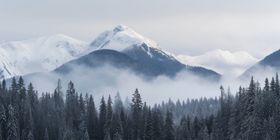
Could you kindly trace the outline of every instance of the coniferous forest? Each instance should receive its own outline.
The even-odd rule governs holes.
[[[172,100],[151,106],[146,104],[141,98],[141,93],[137,89],[133,92],[130,99],[123,102],[119,94],[114,97],[104,97],[99,101],[94,100],[93,96],[89,94],[79,94],[75,89],[74,83],[69,82],[66,92],[62,90],[61,82],[58,80],[57,86],[53,93],[38,93],[31,83],[27,85],[22,78],[13,78],[8,88],[5,79],[0,83],[0,140],[280,140],[280,89],[278,75],[276,76],[270,79],[265,79],[263,87],[256,81],[252,78],[248,87],[240,87],[238,91],[234,94],[227,90],[221,87],[221,94],[219,98],[188,99],[181,101],[172,101]]]

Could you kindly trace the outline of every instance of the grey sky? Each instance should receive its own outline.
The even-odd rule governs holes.
[[[280,0],[178,0],[169,1],[165,0],[143,0],[139,1],[127,0],[117,0],[113,1],[105,0],[79,0],[48,0],[44,1],[36,0],[2,0],[0,6],[0,40],[19,40],[46,35],[50,35],[60,33],[68,35],[81,40],[91,41],[102,31],[113,28],[115,25],[122,24],[129,26],[138,32],[154,40],[160,44],[162,48],[174,53],[187,54],[200,54],[206,51],[217,49],[222,49],[234,51],[243,50],[247,51],[258,57],[261,57],[271,52],[280,48],[280,16]]]

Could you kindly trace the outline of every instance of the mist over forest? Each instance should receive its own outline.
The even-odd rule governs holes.
[[[130,93],[130,97],[123,100],[120,94],[102,96],[100,99],[96,99],[93,94],[84,94],[78,91],[72,81],[69,82],[66,90],[62,90],[62,84],[59,79],[53,92],[38,92],[32,83],[27,84],[22,77],[17,78],[13,78],[9,87],[4,79],[0,85],[0,138],[10,140],[22,139],[55,140],[67,139],[96,140],[128,140],[133,139],[154,140],[203,140],[250,139],[254,140],[259,139],[267,139],[271,140],[280,138],[278,135],[280,131],[277,127],[280,120],[279,108],[280,86],[278,74],[270,80],[266,78],[263,87],[256,81],[252,77],[249,86],[241,87],[233,94],[230,89],[224,89],[223,85],[220,88],[220,96],[212,98],[186,99],[162,101],[161,103],[153,104],[148,104],[142,97],[142,90],[136,89]]]

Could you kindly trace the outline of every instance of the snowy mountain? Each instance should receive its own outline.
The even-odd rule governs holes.
[[[177,59],[181,62],[185,64],[191,65],[195,65],[204,67],[212,69],[224,75],[232,75],[237,76],[244,72],[244,71],[255,63],[259,60],[248,53],[243,51],[233,52],[228,51],[224,50],[214,50],[205,53],[201,55],[196,56],[180,55],[176,56]]]
[[[240,77],[242,78],[246,78],[252,76],[268,76],[266,77],[273,75],[277,72],[279,72],[280,68],[280,50],[278,50],[268,55],[258,62],[244,72]]]
[[[65,66],[72,64],[84,64],[90,68],[94,68],[100,66],[99,64],[108,63],[113,64],[113,66],[120,66],[116,62],[120,63],[127,68],[132,70],[137,73],[152,77],[162,75],[166,75],[171,77],[175,76],[178,72],[185,71],[189,72],[193,74],[213,79],[219,79],[221,75],[212,70],[183,64],[176,59],[174,55],[161,49],[157,43],[139,34],[127,26],[119,25],[114,28],[114,29],[103,32],[92,42],[88,44],[88,43],[71,38],[61,34],[50,36],[40,37],[40,38],[21,41],[5,42],[0,43],[0,69],[1,71],[0,76],[7,78],[18,75],[24,75],[39,72],[49,72],[55,70],[55,72],[63,72]],[[123,62],[111,60],[106,58],[114,58],[118,60],[123,60]],[[125,64],[125,62],[130,62],[129,60],[133,60],[133,64]],[[124,62],[124,56],[125,56],[129,59]],[[95,60],[88,60],[88,58],[97,59]],[[99,51],[106,49],[107,51]],[[91,53],[97,51],[99,53]],[[108,51],[109,50],[112,50],[116,52]],[[105,58],[103,60],[99,58]]]
[[[88,48],[87,43],[72,38],[61,34],[56,34],[58,35],[40,37],[40,38],[25,40],[21,41],[3,42],[0,43],[0,77],[3,78],[3,77],[8,78],[17,75],[22,75],[37,72],[45,72],[50,71],[68,61],[81,56]]]
[[[187,66],[178,61],[174,56],[174,55],[161,49],[158,44],[151,40],[139,34],[127,26],[120,25],[111,30],[109,30],[102,33],[90,44],[91,48],[95,50],[108,49],[116,50],[125,54],[132,58],[142,65],[146,67],[146,72],[144,73],[155,76],[162,75],[175,76],[179,71],[186,70],[194,74],[206,76],[212,76],[216,79],[221,76],[219,74],[213,71],[208,69],[204,69],[203,67],[193,67],[189,65]],[[202,74],[202,71],[206,73]]]

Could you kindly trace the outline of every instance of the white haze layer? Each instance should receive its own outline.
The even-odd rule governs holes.
[[[62,82],[64,94],[67,89],[67,84],[70,80],[74,82],[77,92],[82,94],[88,93],[94,95],[95,99],[98,99],[103,96],[108,97],[108,95],[115,96],[118,91],[124,100],[127,97],[131,98],[131,96],[134,92],[136,88],[138,88],[144,101],[151,103],[161,103],[161,101],[166,101],[170,98],[174,100],[180,99],[181,100],[186,100],[187,98],[218,97],[220,94],[219,88],[221,84],[226,88],[230,87],[233,93],[235,93],[240,85],[245,86],[249,83],[249,79],[241,82],[241,81],[230,79],[223,79],[219,82],[213,82],[191,75],[190,73],[184,72],[179,73],[175,78],[169,78],[165,76],[160,76],[152,80],[145,80],[140,76],[135,74],[128,70],[118,69],[108,66],[92,69],[85,67],[78,66],[80,67],[75,67],[74,71],[70,73],[72,74],[62,76],[58,74],[38,74],[30,75],[25,77],[26,82],[32,82],[39,93],[46,92],[52,93],[56,86],[57,80],[60,78]]]

